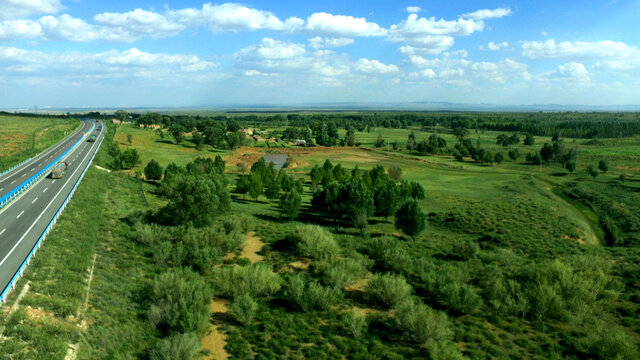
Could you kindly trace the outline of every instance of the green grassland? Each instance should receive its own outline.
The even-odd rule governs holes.
[[[67,118],[39,117],[28,117],[13,115],[0,115],[0,172],[15,165],[28,158],[31,157],[44,150],[61,140],[80,126],[80,121],[75,119]]]
[[[475,359],[494,358],[607,358],[606,345],[632,347],[625,354],[637,355],[640,329],[639,254],[637,246],[608,246],[601,219],[610,208],[620,209],[622,216],[611,221],[640,221],[640,139],[564,140],[569,145],[575,144],[579,152],[578,169],[571,175],[554,163],[540,166],[524,165],[523,155],[540,149],[550,138],[536,137],[535,146],[517,145],[522,159],[491,166],[454,161],[451,156],[428,156],[373,147],[378,136],[404,144],[411,130],[420,141],[434,132],[430,131],[380,128],[355,134],[361,148],[283,148],[302,165],[285,171],[308,180],[308,170],[328,159],[347,168],[370,169],[377,165],[401,167],[404,179],[420,182],[427,194],[420,204],[429,214],[428,229],[410,241],[394,228],[392,220],[373,216],[364,236],[346,223],[323,220],[309,204],[312,194],[308,181],[303,190],[303,213],[298,221],[318,223],[333,234],[344,258],[360,259],[364,254],[372,257],[366,273],[358,283],[385,272],[403,275],[424,303],[447,315],[452,326],[452,342],[464,356]],[[152,182],[138,183],[128,172],[116,171],[110,173],[91,167],[72,201],[8,301],[10,305],[28,280],[31,288],[13,315],[0,317],[6,338],[0,345],[10,359],[63,358],[69,344],[79,344],[78,359],[140,358],[145,356],[158,336],[147,323],[145,292],[158,269],[144,244],[132,240],[133,224],[143,211],[159,209],[166,201]],[[226,336],[226,350],[233,359],[274,358],[320,358],[395,359],[436,357],[402,335],[395,324],[396,312],[367,299],[363,287],[355,286],[343,290],[339,299],[327,309],[308,311],[293,310],[279,298],[258,297],[259,311],[252,325],[243,326],[231,318],[214,315]],[[499,314],[488,300],[483,300],[473,312],[452,311],[422,280],[420,270],[409,265],[420,260],[426,260],[442,272],[488,299],[495,270],[505,274],[533,268],[541,272],[555,260],[574,266],[577,274],[589,274],[588,262],[598,266],[612,280],[609,294],[588,305],[592,309],[571,315],[569,321],[558,319],[539,321],[521,315]],[[293,225],[281,218],[276,202],[246,200],[234,193],[231,213],[253,215],[256,233],[266,245],[260,252],[266,265],[283,278],[297,273],[309,280],[318,279],[321,262],[305,258],[285,245]],[[213,157],[219,153],[226,161],[244,154],[272,152],[274,148],[241,148],[235,152],[207,147],[197,151],[189,136],[179,145],[151,130],[123,125],[117,128],[115,140],[121,148],[136,147],[142,160],[133,170],[141,170],[152,158],[164,166],[172,162],[183,165],[200,156]],[[369,241],[388,234],[396,238],[396,259],[389,262],[371,256]],[[369,332],[358,338],[345,330],[344,313],[351,310],[367,314]],[[493,153],[504,149],[494,142],[499,132],[487,131],[468,135]],[[593,179],[587,175],[585,166],[595,164],[604,157],[610,161],[612,170]],[[460,252],[468,242],[479,245],[477,253],[465,258]],[[232,191],[239,169],[227,165],[227,176]],[[95,255],[94,274],[85,308],[88,274]],[[104,148],[99,151],[98,164],[106,167],[108,157]],[[452,147],[455,138],[444,130],[437,131]],[[245,264],[249,261],[237,257],[223,262]],[[624,172],[628,179],[623,183],[617,179]],[[609,340],[607,332],[624,340]],[[603,194],[605,201],[593,194]]]

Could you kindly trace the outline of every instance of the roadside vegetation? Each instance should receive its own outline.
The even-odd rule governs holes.
[[[206,340],[213,335],[230,358],[354,358],[415,359],[556,358],[637,359],[640,341],[640,242],[640,144],[638,114],[518,114],[470,114],[440,113],[221,115],[199,117],[115,114],[130,123],[108,127],[113,140],[105,140],[97,162],[111,173],[93,167],[43,248],[60,256],[37,256],[9,302],[28,279],[32,287],[16,312],[3,320],[12,351],[28,359],[23,346],[45,354],[48,348],[25,334],[39,325],[38,339],[51,339],[56,355],[64,352],[61,338],[78,345],[78,358],[210,359],[213,355]],[[80,270],[90,267],[95,253],[95,269],[86,311],[83,307],[87,278],[64,275],[64,254],[85,246],[74,254]],[[38,307],[65,330],[44,326],[29,313]],[[69,219],[91,210],[90,227],[73,229]],[[263,156],[276,153],[289,155],[282,168],[264,160]],[[250,235],[261,240],[258,257],[246,256]]]
[[[49,117],[22,115],[17,115],[0,112],[0,172],[1,172],[29,158],[34,156],[58,142],[78,128],[81,124],[79,120],[68,117]]]

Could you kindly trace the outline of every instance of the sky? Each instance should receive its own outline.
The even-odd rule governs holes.
[[[640,1],[392,1],[384,0],[207,2],[192,0],[179,1],[69,0],[0,0],[0,108],[129,107],[184,107],[238,105],[290,105],[332,103],[387,104],[417,102],[441,102],[508,105],[550,104],[606,106],[640,104]]]

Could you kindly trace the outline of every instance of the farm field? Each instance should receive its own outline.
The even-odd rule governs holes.
[[[469,130],[468,139],[491,153],[505,152],[501,163],[478,163],[467,157],[458,162],[450,153],[426,154],[406,150],[407,137],[413,132],[419,142],[437,133],[451,149],[457,140],[448,127],[395,129],[381,128],[355,132],[359,147],[263,147],[270,137],[247,141],[237,148],[196,144],[192,131],[178,145],[168,132],[126,124],[109,127],[114,142],[104,141],[97,164],[111,172],[92,167],[76,195],[77,201],[62,217],[44,248],[54,256],[38,257],[12,295],[9,306],[28,281],[30,288],[16,312],[3,316],[2,324],[16,355],[26,358],[36,352],[61,354],[72,343],[79,359],[157,357],[155,350],[175,341],[187,345],[194,357],[246,359],[263,358],[411,358],[458,359],[634,358],[638,353],[640,326],[639,237],[640,207],[640,137],[609,139],[562,138],[564,143],[577,149],[577,168],[571,173],[556,162],[529,165],[524,157],[553,142],[549,136],[534,136],[535,145],[514,144],[507,148],[496,144],[497,136],[511,132]],[[313,169],[327,167],[327,159],[334,170],[339,164],[350,175],[356,167],[370,176],[381,166],[390,174],[392,168],[400,168],[402,181],[419,183],[425,194],[415,199],[427,218],[425,230],[410,237],[394,225],[394,216],[371,215],[362,229],[344,217],[336,217],[317,206],[316,193],[329,186],[314,181]],[[262,192],[255,196],[239,191],[239,178],[255,172],[262,155],[281,152],[290,156],[285,168],[278,171],[301,181],[301,207],[294,221],[284,216],[280,201]],[[217,155],[224,163],[224,171],[207,187],[221,199],[225,190],[231,194],[224,212],[222,200],[189,214],[190,218],[206,221],[202,225],[174,223],[183,213],[162,219],[175,200],[180,176],[205,171],[218,162]],[[177,280],[183,297],[193,304],[188,315],[168,308],[158,290]],[[74,252],[79,274],[94,268],[90,291],[85,277],[45,269],[62,269],[66,252]],[[98,236],[86,238],[89,229],[74,229],[72,220],[85,211],[91,211],[90,229],[100,229]],[[153,181],[147,168],[152,159],[163,169],[173,166],[178,176],[165,172],[164,180]],[[402,144],[398,150],[375,145],[378,137]],[[587,169],[605,159],[609,168],[594,176]],[[124,153],[135,149],[140,158],[125,166]],[[277,136],[285,127],[262,125],[259,129]],[[22,336],[27,329],[38,329],[38,340]],[[516,148],[521,155],[514,161],[505,155]],[[33,353],[20,352],[24,343],[32,346]],[[183,316],[191,318],[188,323],[175,320]],[[308,248],[300,244],[319,241]]]
[[[13,115],[0,114],[0,172],[1,172],[46,149],[62,139],[70,133],[80,126],[80,121],[75,119],[66,118],[40,117],[29,117]]]

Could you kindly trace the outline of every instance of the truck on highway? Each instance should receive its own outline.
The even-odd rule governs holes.
[[[53,179],[57,179],[61,178],[63,174],[66,170],[68,166],[67,162],[61,161],[54,166],[51,172],[51,178]]]

